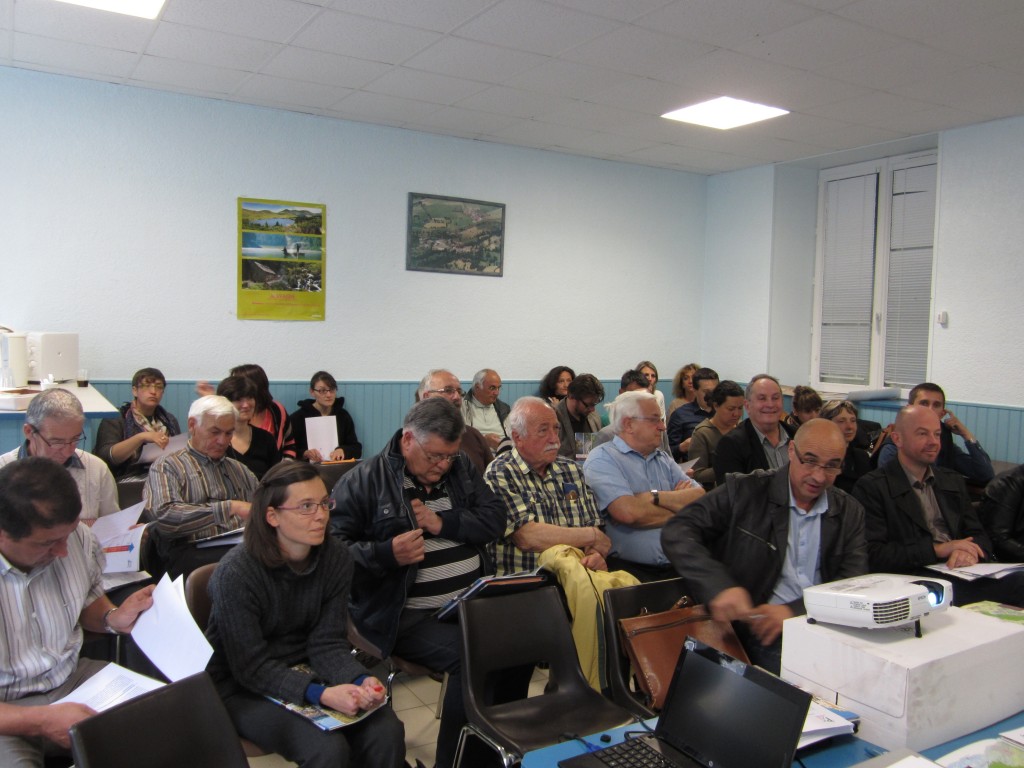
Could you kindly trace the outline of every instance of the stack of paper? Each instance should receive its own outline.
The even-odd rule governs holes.
[[[834,736],[853,733],[855,729],[853,721],[824,706],[816,700],[812,700],[805,721],[797,749],[799,749]]]
[[[137,523],[144,507],[144,501],[116,513],[99,517],[92,525],[91,530],[103,549],[106,559],[104,571],[103,587],[106,592],[120,586],[149,578],[150,574],[141,570],[140,560],[141,554],[141,541],[146,527]]]

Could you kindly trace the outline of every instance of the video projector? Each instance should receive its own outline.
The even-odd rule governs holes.
[[[915,635],[921,637],[920,617],[929,613],[946,609],[951,604],[953,588],[951,582],[945,580],[894,574],[869,574],[805,588],[804,599],[808,623],[824,622],[849,627],[876,629],[900,626],[911,623],[915,624]]]

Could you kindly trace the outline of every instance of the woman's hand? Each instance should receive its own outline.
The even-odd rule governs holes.
[[[343,448],[336,448],[331,452],[330,456],[330,460],[335,461],[340,461],[345,459],[345,454]]]
[[[303,454],[303,458],[304,458],[313,463],[320,463],[323,459],[322,455],[319,450],[315,449],[308,449]]]
[[[354,716],[361,710],[368,709],[380,701],[372,698],[369,691],[364,687],[366,681],[363,685],[343,684],[326,688],[321,697],[321,703],[346,715]]]

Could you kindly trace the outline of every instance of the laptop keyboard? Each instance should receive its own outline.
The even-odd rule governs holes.
[[[595,751],[590,754],[611,768],[675,768],[676,764],[666,758],[642,739],[631,739],[615,745]]]

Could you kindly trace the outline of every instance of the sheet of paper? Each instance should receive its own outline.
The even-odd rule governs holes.
[[[112,590],[126,585],[147,580],[151,578],[151,574],[146,571],[139,571],[135,572],[103,573],[102,584],[104,592],[108,593]]]
[[[922,756],[916,755],[910,755],[896,762],[890,764],[890,768],[934,768],[938,764]]]
[[[142,675],[111,662],[70,694],[54,703],[66,703],[70,702],[84,704],[99,712],[107,709],[142,694],[163,686],[164,683]]]
[[[831,737],[854,732],[853,723],[840,715],[833,712],[812,700],[809,708],[798,744],[798,749]]]
[[[679,464],[680,469],[685,473],[690,469],[694,467],[700,461],[700,457],[696,459],[691,460]]]
[[[141,541],[146,526],[136,525],[143,509],[144,501],[118,512],[98,518],[92,527],[92,532],[100,543],[106,558],[104,573],[136,572],[140,570]]]
[[[91,528],[94,535],[101,544],[125,533],[133,526],[137,524],[146,502],[139,503],[112,514],[102,516],[96,519]]]
[[[319,450],[323,459],[328,459],[332,451],[338,446],[337,421],[334,416],[324,416],[320,417],[309,417],[305,419],[306,424],[308,448]]]
[[[177,451],[185,447],[188,440],[188,434],[184,433],[170,437],[167,446],[162,449],[156,444],[151,442],[146,443],[140,455],[139,463],[146,464],[150,464],[161,456]]]
[[[138,646],[163,674],[174,681],[205,670],[213,651],[209,643],[195,622],[184,599],[183,577],[179,577],[174,583],[165,573],[153,593],[154,605],[140,615],[132,632],[132,636]]]

